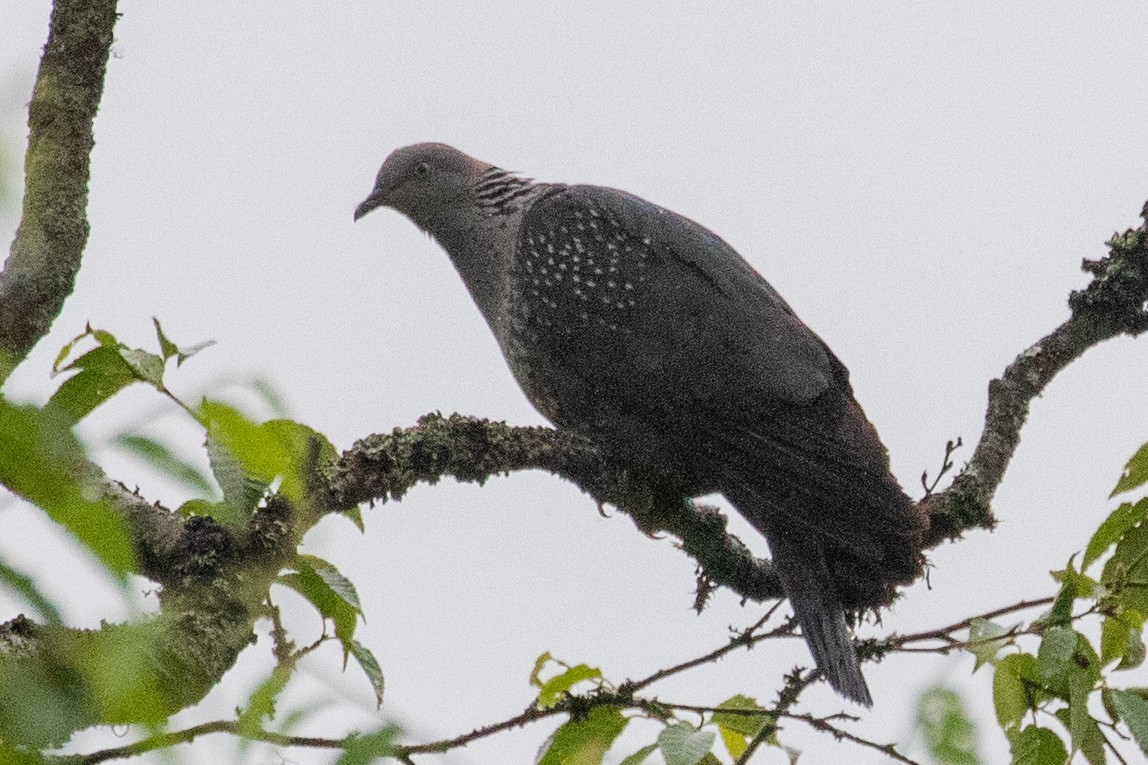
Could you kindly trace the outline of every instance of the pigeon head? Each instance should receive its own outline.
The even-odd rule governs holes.
[[[435,219],[456,208],[472,203],[474,184],[490,166],[442,143],[421,143],[397,149],[388,156],[379,170],[374,187],[370,194],[355,210],[353,219],[357,220],[378,207],[388,206],[403,214],[425,230],[431,229]]]

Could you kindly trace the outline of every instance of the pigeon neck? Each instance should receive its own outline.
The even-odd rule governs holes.
[[[456,217],[447,224],[428,227],[433,236],[445,250],[487,322],[497,337],[501,337],[502,319],[504,314],[508,280],[515,244],[509,232],[515,228],[508,216],[491,216],[475,211]]]

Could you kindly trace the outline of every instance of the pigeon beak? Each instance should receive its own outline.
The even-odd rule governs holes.
[[[356,208],[354,212],[354,220],[356,221],[370,212],[386,204],[387,202],[383,193],[380,189],[375,188],[367,198],[360,204]]]

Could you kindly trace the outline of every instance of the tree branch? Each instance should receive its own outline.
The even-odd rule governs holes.
[[[1111,252],[1099,261],[1083,260],[1082,269],[1094,277],[1084,290],[1072,292],[1069,298],[1070,318],[1017,356],[1001,377],[990,382],[985,427],[970,462],[945,491],[928,498],[923,502],[932,523],[925,545],[932,547],[947,539],[958,539],[965,530],[976,527],[991,528],[996,523],[989,505],[1020,442],[1020,432],[1027,419],[1030,402],[1042,392],[1058,373],[1092,347],[1108,339],[1124,334],[1136,337],[1148,328],[1148,203],[1140,215],[1147,221],[1141,227],[1115,235],[1106,243]]]
[[[102,92],[105,70],[117,17],[115,0],[57,0],[53,7],[49,33],[29,109],[29,143],[25,161],[25,187],[22,218],[0,277],[0,384],[48,331],[73,287],[89,231],[86,213],[91,148],[94,144],[92,126]]]
[[[592,445],[570,434],[546,428],[518,428],[474,418],[433,414],[422,417],[416,426],[362,439],[344,454],[328,474],[331,507],[340,509],[363,501],[397,499],[418,482],[434,483],[445,476],[481,484],[491,476],[527,469],[542,469],[571,481],[600,503],[616,504],[646,533],[671,532],[699,565],[702,580],[726,586],[747,599],[761,601],[784,595],[770,562],[753,556],[740,540],[726,531],[726,519],[717,509],[668,496],[634,476],[610,467]],[[1069,297],[1070,319],[1020,354],[998,380],[991,381],[984,431],[969,463],[945,491],[928,496],[920,503],[931,521],[925,549],[959,537],[966,529],[994,527],[990,503],[1019,442],[1030,404],[1062,369],[1098,343],[1121,334],[1136,336],[1148,328],[1148,235],[1144,226],[1115,236],[1107,243],[1111,252],[1100,261],[1085,261],[1082,268],[1093,275],[1092,283]]]

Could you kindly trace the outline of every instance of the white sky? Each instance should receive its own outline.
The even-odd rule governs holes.
[[[982,424],[986,384],[1022,349],[1067,317],[1066,293],[1086,283],[1078,262],[1102,256],[1108,234],[1132,226],[1148,192],[1148,6],[1140,2],[943,4],[678,3],[186,3],[125,1],[96,132],[90,212],[93,230],[77,289],[49,336],[9,383],[9,396],[44,401],[54,386],[46,377],[55,352],[90,321],[135,344],[151,344],[153,314],[178,342],[219,341],[171,379],[190,398],[220,376],[266,375],[283,391],[296,418],[326,433],[340,449],[435,409],[538,424],[444,254],[398,214],[383,211],[353,226],[350,216],[388,151],[419,140],[443,140],[481,158],[543,180],[598,183],[623,188],[703,222],[730,242],[769,279],[850,367],[857,395],[890,449],[897,474],[914,495],[922,469],[935,470],[949,437],[975,442]],[[703,653],[758,615],[724,592],[700,618],[690,611],[694,567],[669,541],[649,541],[621,516],[602,520],[589,500],[550,476],[519,474],[478,487],[419,487],[403,503],[367,511],[367,536],[330,519],[307,542],[357,583],[369,617],[359,636],[379,656],[388,682],[385,712],[425,741],[512,716],[530,703],[527,673],[541,651],[597,666],[617,682]],[[933,628],[1026,597],[1053,593],[1047,570],[1061,567],[1108,510],[1107,495],[1126,458],[1148,437],[1148,342],[1124,339],[1094,349],[1035,401],[1022,446],[995,501],[1001,527],[932,552],[931,591],[921,582],[886,616],[885,630]],[[967,682],[973,659],[900,656],[866,669],[877,703],[856,730],[884,741],[905,737],[917,692],[941,678],[964,684],[978,712],[989,762],[1007,756],[992,716],[987,670]],[[5,504],[0,555],[36,574],[73,623],[94,626],[124,612],[83,573],[88,571],[33,513]],[[716,704],[736,691],[771,699],[782,672],[810,659],[798,642],[741,654],[653,689],[665,700]],[[47,1],[5,0],[0,56],[7,135],[22,141],[22,108],[46,33]],[[324,709],[306,730],[328,736],[372,724],[370,691],[353,669],[341,679],[335,648],[316,657],[294,700]],[[550,729],[540,724],[425,762],[528,762]],[[810,761],[880,762],[879,757],[790,724],[781,736]],[[246,655],[237,688],[178,718],[183,723],[226,716],[250,687],[251,667],[268,663],[266,640]],[[141,389],[84,428],[95,441],[120,419],[168,410]],[[107,453],[108,471],[173,507],[185,497],[133,465]],[[173,428],[190,455],[200,439],[171,412],[155,428]],[[217,741],[187,749],[187,762],[208,762],[231,746]],[[807,694],[807,710],[829,714],[842,706],[824,689]],[[618,759],[653,738],[655,727],[633,724]],[[289,763],[328,762],[331,755],[291,750]],[[0,620],[19,612],[16,601],[0,598]],[[762,541],[738,521],[744,540],[764,552]],[[298,608],[304,635],[315,622]],[[337,684],[338,707],[323,682]]]

